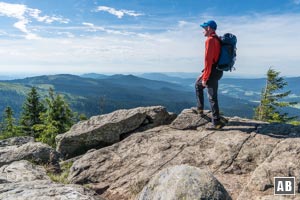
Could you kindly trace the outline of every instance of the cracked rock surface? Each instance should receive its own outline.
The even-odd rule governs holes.
[[[133,132],[149,129],[160,125],[167,124],[176,116],[167,112],[165,107],[159,106],[152,106],[150,107],[140,107],[132,109],[128,109],[118,110],[111,113],[92,117],[88,120],[77,123],[67,132],[56,137],[57,149],[65,158],[71,158],[75,156],[83,154],[89,150],[94,148],[98,149],[118,142],[125,136]]]
[[[236,117],[221,119],[229,123],[221,130],[206,129],[210,126],[210,113],[206,111],[200,116],[194,109],[185,109],[174,121],[175,115],[167,112],[163,106],[154,106],[117,111],[105,115],[93,117],[86,121],[77,124],[68,132],[57,137],[58,150],[63,154],[64,158],[71,158],[60,163],[74,162],[67,179],[73,184],[65,184],[55,183],[50,180],[43,166],[37,166],[25,160],[40,164],[58,164],[59,158],[57,152],[47,145],[33,141],[31,137],[19,137],[0,141],[0,199],[10,200],[27,199],[100,199],[113,200],[140,199],[197,199],[196,195],[208,199],[220,199],[247,200],[265,200],[300,199],[300,126],[296,126],[284,124],[272,124]],[[286,196],[274,196],[274,177],[295,177],[296,195]]]
[[[274,191],[273,176],[295,176],[297,190],[299,185],[300,171],[300,127],[290,127],[286,130],[277,131],[276,125],[235,117],[229,119],[228,125],[219,131],[205,129],[205,124],[201,119],[197,120],[200,116],[193,112],[185,111],[189,116],[181,116],[180,123],[177,118],[176,124],[164,125],[131,135],[122,141],[110,146],[87,153],[73,163],[68,179],[73,183],[88,184],[99,194],[107,199],[136,199],[140,193],[150,180],[163,169],[177,165],[187,164],[187,165],[205,169],[215,176],[228,192],[232,199],[248,200],[255,199],[267,199],[271,196],[276,199],[273,195]],[[284,197],[288,199],[300,199],[300,194],[296,190],[296,195]],[[190,127],[189,122],[193,123]],[[192,117],[193,121],[189,121]]]
[[[61,184],[52,182],[48,176],[47,177],[46,171],[42,166],[38,166],[31,163],[25,160],[15,161],[8,165],[5,165],[0,168],[0,199],[7,200],[60,200],[64,199],[75,200],[104,200],[93,191],[83,187],[83,186],[72,184]]]
[[[9,164],[15,161],[24,160],[29,160],[36,163],[41,164],[45,164],[49,163],[56,164],[58,161],[59,156],[58,154],[53,148],[46,144],[39,142],[34,142],[34,139],[31,137],[14,137],[5,140],[1,140],[0,143],[0,167],[4,165]]]

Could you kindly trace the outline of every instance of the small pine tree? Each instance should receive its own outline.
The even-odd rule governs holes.
[[[35,132],[33,128],[33,126],[37,124],[41,124],[40,116],[40,112],[41,113],[45,111],[45,107],[44,106],[40,101],[40,97],[35,87],[32,87],[30,92],[28,93],[25,101],[23,105],[23,108],[20,119],[20,126],[22,130],[26,135],[35,136],[36,133]]]
[[[46,108],[45,112],[41,113],[40,116],[41,124],[34,125],[34,129],[39,133],[38,136],[38,140],[42,142],[46,143],[52,146],[55,146],[55,138],[58,134],[63,133],[70,129],[70,128],[74,123],[73,119],[73,115],[74,115],[68,104],[66,103],[61,95],[57,95],[51,87],[49,91],[49,95],[45,100]]]
[[[15,118],[13,116],[13,111],[11,107],[9,106],[7,106],[4,111],[4,116],[3,118],[4,120],[2,124],[2,139],[12,137],[18,136],[18,130],[15,124]]]
[[[48,110],[48,114],[51,120],[55,121],[56,126],[58,129],[59,133],[63,133],[67,131],[73,124],[74,123],[73,118],[74,114],[68,104],[63,98],[61,95],[57,95],[51,87],[49,93],[49,98],[46,99],[47,103]]]
[[[284,77],[279,77],[280,72],[276,72],[276,71],[270,68],[267,73],[267,77],[266,84],[265,88],[262,90],[261,97],[260,105],[255,109],[255,114],[254,118],[261,121],[285,123],[294,119],[298,117],[288,117],[288,113],[284,113],[282,114],[276,109],[280,108],[287,107],[295,104],[295,102],[288,102],[280,101],[282,98],[287,97],[290,93],[291,91],[280,93],[278,92],[281,90],[287,85],[287,82],[282,78]]]

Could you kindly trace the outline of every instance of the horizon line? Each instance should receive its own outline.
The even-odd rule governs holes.
[[[96,72],[76,73],[57,72],[49,73],[26,73],[22,72],[8,73],[1,73],[0,71],[0,80],[10,80],[23,78],[27,78],[39,76],[44,76],[65,75],[72,75],[81,76],[89,74],[94,74],[111,76],[116,75],[136,75],[136,76],[140,75],[149,74],[159,74],[181,78],[191,78],[196,77],[199,72],[117,72]],[[266,78],[266,75],[256,75],[250,74],[252,75],[238,74],[230,74],[230,72],[224,72],[223,78],[221,79],[228,79],[226,78],[232,79],[236,79],[240,78],[247,79],[255,79]],[[281,76],[284,78],[296,78],[300,77],[300,76]],[[180,74],[184,75],[182,76],[184,77],[180,77]],[[191,77],[186,77],[188,76],[193,76]]]

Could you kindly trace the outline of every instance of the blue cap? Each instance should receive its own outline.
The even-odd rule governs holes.
[[[208,26],[213,29],[216,30],[217,29],[217,25],[215,21],[211,20],[210,20],[206,22],[205,22],[199,26],[203,27],[202,28],[208,27]]]

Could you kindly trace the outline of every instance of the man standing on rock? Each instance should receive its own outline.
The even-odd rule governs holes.
[[[211,20],[200,25],[204,30],[204,36],[207,37],[205,44],[205,51],[204,68],[201,75],[197,79],[195,85],[197,100],[197,112],[202,115],[204,107],[204,100],[203,91],[206,87],[209,101],[212,113],[212,124],[214,129],[221,129],[225,125],[220,119],[218,100],[218,82],[223,75],[223,71],[221,71],[216,68],[216,64],[219,58],[221,45],[217,35],[216,34],[217,25],[215,21]]]

